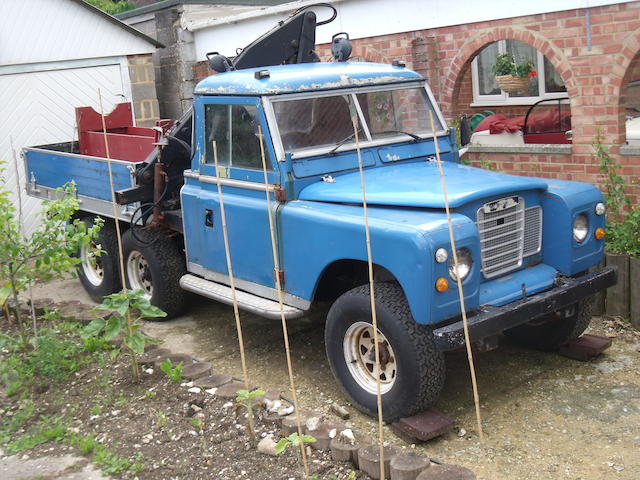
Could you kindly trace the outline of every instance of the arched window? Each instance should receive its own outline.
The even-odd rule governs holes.
[[[567,98],[566,89],[560,75],[547,58],[543,54],[527,44],[513,40],[502,40],[488,45],[472,60],[473,106],[500,105],[521,105],[532,104],[542,99],[555,98]],[[519,61],[531,60],[537,73],[536,77],[531,77],[528,90],[524,92],[510,94],[500,90],[496,83],[492,70],[496,57],[503,53],[510,53]]]

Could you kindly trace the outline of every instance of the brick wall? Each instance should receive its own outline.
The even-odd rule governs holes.
[[[544,155],[495,154],[483,153],[484,158],[496,162],[500,169],[514,173],[547,176],[557,175],[593,183],[601,182],[591,144],[597,131],[601,131],[615,161],[622,166],[623,177],[631,185],[629,191],[637,202],[640,198],[640,156],[619,155],[621,145],[625,143],[625,122],[626,84],[640,77],[640,2],[590,8],[591,48],[587,47],[586,10],[582,9],[556,12],[361,39],[354,41],[354,55],[373,61],[389,62],[399,58],[429,79],[433,91],[446,117],[450,120],[460,113],[486,109],[522,115],[528,107],[491,107],[471,108],[471,62],[477,53],[492,42],[508,39],[516,40],[529,44],[543,53],[559,72],[567,88],[570,101],[574,139],[570,155],[562,156],[562,162]],[[329,57],[329,45],[321,45],[318,49],[323,57]]]
[[[127,57],[130,77],[135,119],[138,126],[153,126],[159,118],[159,110],[155,79],[155,70],[152,55],[132,55]]]

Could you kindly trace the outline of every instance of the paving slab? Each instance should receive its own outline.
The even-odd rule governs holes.
[[[47,456],[31,459],[24,459],[20,456],[0,457],[0,479],[5,480],[35,480],[45,478],[48,480],[109,480],[110,477],[106,477],[102,476],[101,472],[92,465],[87,465],[87,458],[70,455],[56,456]]]

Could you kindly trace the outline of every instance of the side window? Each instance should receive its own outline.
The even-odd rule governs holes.
[[[262,164],[258,131],[259,122],[256,107],[252,105],[238,105],[206,104],[205,109],[205,160],[207,164],[214,164],[213,144],[215,140],[219,165],[233,167],[262,169]]]

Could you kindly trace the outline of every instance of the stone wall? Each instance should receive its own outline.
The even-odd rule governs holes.
[[[139,126],[153,126],[159,118],[159,112],[158,97],[156,92],[155,71],[152,55],[148,54],[144,55],[132,55],[127,57],[129,69],[129,75],[131,83],[132,98],[136,123]]]

